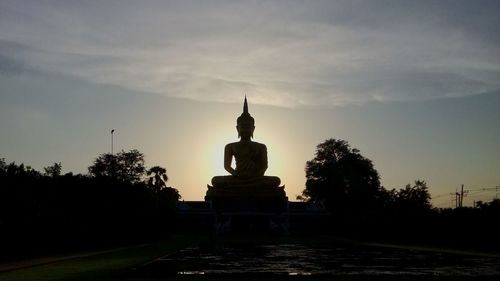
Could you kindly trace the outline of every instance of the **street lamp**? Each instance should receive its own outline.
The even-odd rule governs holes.
[[[113,156],[113,134],[115,130],[113,128],[111,131],[111,153]]]

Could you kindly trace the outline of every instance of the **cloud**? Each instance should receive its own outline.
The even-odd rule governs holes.
[[[418,101],[445,97],[473,95],[500,89],[500,36],[495,26],[500,25],[500,4],[489,1],[460,2],[454,1],[351,1],[306,3],[283,1],[264,2],[234,1],[199,2],[181,1],[166,2],[161,1],[47,2],[6,1],[0,4],[0,56],[10,59],[9,65],[19,64],[41,71],[75,76],[94,83],[117,85],[133,90],[204,101],[240,102],[242,93],[250,94],[253,102],[287,107],[361,104],[372,101]]]

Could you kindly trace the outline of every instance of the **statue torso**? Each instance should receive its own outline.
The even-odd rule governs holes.
[[[244,142],[239,142],[231,143],[226,146],[228,150],[235,159],[236,165],[235,169],[237,173],[238,177],[247,178],[258,177],[263,176],[264,172],[267,167],[267,149],[265,145],[260,143],[250,141]]]

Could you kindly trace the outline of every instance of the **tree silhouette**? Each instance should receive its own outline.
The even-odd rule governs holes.
[[[500,199],[496,198],[489,202],[477,201],[476,203],[476,207],[483,210],[494,210],[498,212],[500,212]]]
[[[147,182],[148,186],[153,187],[154,190],[158,192],[166,187],[166,182],[168,181],[168,177],[166,173],[166,169],[162,167],[158,166],[153,166],[155,167],[150,168],[146,173],[149,177]]]
[[[398,211],[408,211],[415,212],[429,210],[431,209],[431,205],[430,201],[431,197],[426,182],[421,180],[416,180],[413,186],[408,183],[405,188],[401,189],[395,193],[395,201],[396,207]]]
[[[175,188],[166,186],[166,182],[168,181],[168,177],[166,173],[166,169],[159,166],[155,166],[146,171],[146,173],[149,177],[146,183],[148,187],[150,187],[155,191],[158,196],[160,208],[169,212],[175,210],[178,201],[181,197],[178,190]]]
[[[180,195],[177,189],[165,186],[166,168],[154,167],[149,170],[152,177],[151,186],[146,182],[143,155],[135,150],[130,152],[121,152],[116,155],[106,154],[100,155],[89,169],[93,175],[85,175],[69,173],[60,176],[61,163],[57,163],[44,169],[44,175],[24,164],[7,163],[4,158],[0,158],[0,260],[17,255],[22,256],[32,252],[58,251],[64,249],[75,249],[107,244],[111,246],[116,244],[135,242],[145,239],[155,239],[175,230],[175,212]]]
[[[7,165],[5,159],[6,158],[0,158],[0,173],[4,173],[6,171]]]
[[[44,174],[45,176],[56,177],[61,175],[62,166],[60,162],[59,163],[55,163],[51,166],[46,167],[42,168],[44,169]]]
[[[144,155],[136,149],[134,149],[127,152],[123,151],[123,150],[115,154],[108,153],[102,154],[94,160],[93,164],[88,168],[91,175],[95,177],[100,177],[105,176],[115,178],[127,182],[135,183],[140,181],[143,177],[145,172],[144,159]]]
[[[379,176],[371,161],[361,155],[357,149],[351,148],[347,141],[341,140],[337,140],[332,138],[325,141],[317,146],[315,158],[307,162],[305,170],[306,174],[306,187],[302,194],[302,198],[311,201],[320,202],[324,202],[327,208],[331,210],[335,210],[348,209],[358,211],[366,210],[375,206],[377,200],[384,191],[380,186]]]

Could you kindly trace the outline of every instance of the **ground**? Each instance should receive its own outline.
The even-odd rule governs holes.
[[[4,281],[27,280],[103,280],[111,281],[118,280],[122,281],[155,280],[220,280],[221,276],[186,275],[182,276],[171,276],[156,278],[146,275],[137,274],[136,268],[140,268],[144,265],[160,257],[187,247],[201,248],[220,243],[228,245],[235,245],[243,243],[250,245],[256,245],[264,242],[270,245],[276,245],[300,243],[328,248],[334,245],[351,245],[358,242],[326,236],[310,236],[306,235],[298,236],[293,235],[277,237],[250,235],[243,235],[214,238],[210,236],[200,235],[184,235],[180,236],[173,236],[162,241],[146,244],[124,247],[97,252],[80,253],[64,256],[50,257],[0,264],[0,280]],[[246,275],[222,276],[228,280],[305,280],[413,280],[498,280],[498,275],[492,276],[440,276],[362,275],[308,276],[284,276]],[[439,252],[456,255],[474,255],[480,257],[487,257],[500,260],[500,253],[474,253],[449,249],[442,249],[415,247],[404,245],[370,244],[359,243],[363,246],[379,247],[383,253],[385,249],[401,249],[410,251]]]

